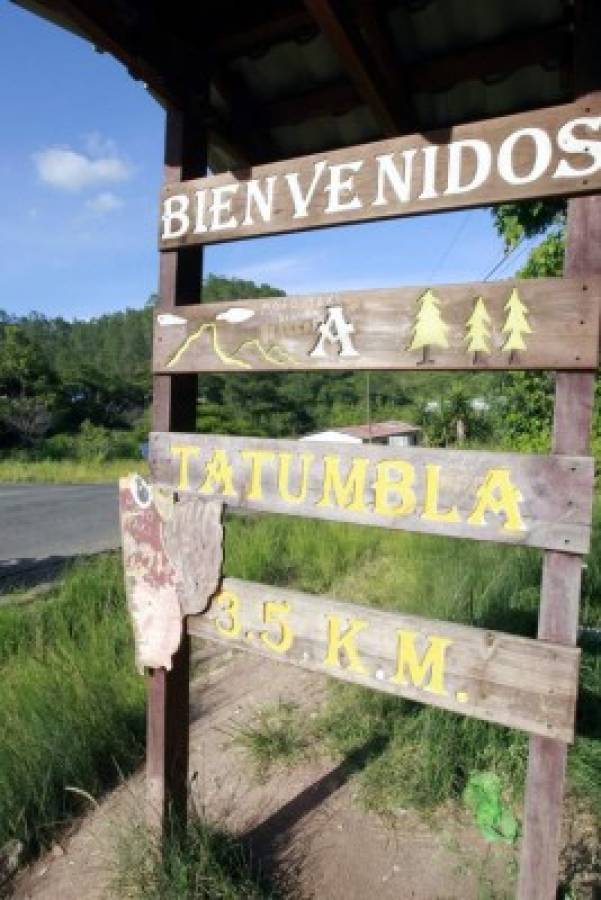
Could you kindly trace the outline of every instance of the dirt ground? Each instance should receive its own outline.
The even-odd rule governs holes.
[[[237,727],[251,719],[256,710],[281,698],[302,705],[310,716],[323,700],[325,685],[322,677],[251,656],[218,651],[205,665],[205,671],[194,683],[192,702],[191,767],[194,805],[210,820],[250,840],[255,855],[266,869],[278,871],[290,886],[291,897],[324,900],[364,900],[375,895],[381,900],[488,900],[513,896],[514,854],[508,847],[487,844],[463,812],[449,807],[428,824],[411,811],[398,810],[390,823],[366,812],[354,802],[354,784],[347,767],[327,761],[314,761],[276,774],[260,784],[245,755],[231,743]],[[18,878],[12,896],[18,900],[104,900],[108,898],[119,834],[141,815],[143,778],[140,772],[114,791],[86,816],[67,838]]]

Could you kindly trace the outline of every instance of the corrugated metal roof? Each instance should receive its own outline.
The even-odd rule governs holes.
[[[135,76],[145,79],[159,99],[170,103],[185,91],[201,95],[192,77],[202,78],[203,63],[213,71],[212,106],[217,112],[213,129],[218,136],[221,121],[226,152],[213,167],[227,165],[227,152],[246,148],[251,162],[297,155],[374,140],[386,136],[382,116],[368,98],[332,35],[309,12],[313,4],[299,0],[281,0],[240,7],[234,0],[202,3],[202,9],[182,3],[152,5],[152,11],[140,0],[86,0],[57,9],[54,0],[16,0],[21,4],[88,38],[121,59]],[[365,52],[366,67],[373,69],[374,82],[396,102],[401,98],[412,114],[407,132],[424,131],[569,100],[573,95],[571,64],[573,5],[563,0],[368,0],[348,0],[336,7]],[[337,88],[338,102],[308,103],[304,115],[303,96]],[[472,74],[462,58],[482,48]],[[536,35],[551,33],[548,44],[536,43]],[[511,41],[522,40],[520,53],[511,52]],[[229,47],[229,51],[212,50],[212,35],[218,48]],[[495,62],[487,65],[488,47]],[[287,104],[296,111],[288,116]],[[436,78],[429,74],[438,65]]]

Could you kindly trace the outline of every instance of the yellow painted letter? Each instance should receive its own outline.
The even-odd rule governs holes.
[[[340,651],[344,649],[348,662],[348,669],[359,674],[368,674],[367,670],[360,660],[354,641],[357,634],[367,626],[365,621],[351,619],[346,630],[341,635],[341,621],[339,617],[333,614],[328,616],[328,630],[327,653],[324,661],[324,665],[341,668]]]
[[[476,503],[472,512],[468,518],[469,525],[486,525],[485,514],[488,510],[494,513],[503,513],[505,517],[503,529],[509,531],[525,531],[525,526],[520,513],[519,504],[523,498],[518,488],[511,482],[509,469],[491,469],[487,473],[485,478],[476,495]]]
[[[421,518],[431,521],[437,522],[456,523],[460,522],[460,516],[456,506],[451,507],[448,511],[439,511],[438,504],[440,465],[428,464],[425,467],[425,493],[424,510]]]
[[[215,628],[220,635],[227,638],[235,638],[239,636],[242,630],[242,625],[240,619],[240,598],[231,591],[223,591],[214,600],[215,605],[221,608],[230,620],[224,623],[217,618],[214,619]]]
[[[233,474],[232,469],[228,461],[225,450],[221,449],[215,449],[212,456],[207,462],[205,470],[206,476],[204,481],[199,489],[199,493],[208,494],[216,493],[219,485],[223,485],[221,493],[226,496],[236,496],[233,484]]]
[[[200,448],[188,445],[171,445],[170,449],[172,454],[179,457],[179,476],[178,489],[183,490],[189,488],[189,461],[190,457],[199,455]]]
[[[364,496],[366,474],[369,461],[364,458],[353,458],[352,465],[344,485],[339,470],[340,458],[335,456],[324,456],[324,471],[323,494],[316,506],[330,506],[335,505],[353,511],[365,511]],[[334,495],[334,500],[330,499],[332,491]]]
[[[293,454],[289,453],[279,453],[278,489],[281,497],[286,503],[302,503],[306,498],[309,473],[311,464],[314,459],[313,454],[307,453],[300,454],[302,464],[301,479],[299,491],[296,495],[291,493],[289,488],[290,470],[290,464],[293,458]]]
[[[429,637],[428,646],[421,659],[418,659],[415,643],[417,636],[416,632],[400,630],[398,634],[398,646],[397,669],[396,674],[390,678],[391,682],[403,685],[410,685],[438,695],[446,695],[444,680],[445,668],[445,654],[447,649],[453,642],[449,639],[433,636]]]
[[[263,463],[274,458],[274,453],[270,451],[256,450],[243,450],[239,453],[242,458],[251,462],[250,485],[246,496],[248,500],[258,500],[262,499],[262,479]]]
[[[378,464],[376,468],[377,476],[375,484],[375,495],[374,506],[375,512],[385,516],[410,515],[415,511],[416,499],[413,485],[415,478],[415,471],[411,464],[402,460],[386,460]],[[395,491],[399,496],[400,502],[394,506],[389,503],[388,497],[389,491]],[[396,480],[391,479],[394,472],[398,476]]]

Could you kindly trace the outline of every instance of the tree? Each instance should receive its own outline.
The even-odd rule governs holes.
[[[510,249],[523,239],[543,234],[553,227],[561,233],[565,225],[566,201],[562,198],[554,198],[541,201],[524,201],[502,204],[493,208],[492,213],[494,225],[499,235],[503,237],[506,251]]]
[[[424,362],[426,361],[428,347],[437,346],[444,348],[448,347],[447,331],[449,327],[443,320],[439,307],[441,302],[431,290],[427,290],[418,301],[420,307],[417,313],[413,329],[413,335],[409,350],[415,350],[424,349]]]
[[[508,334],[508,338],[502,348],[503,352],[512,352],[520,350],[527,350],[522,334],[531,334],[532,330],[527,320],[526,316],[528,309],[520,299],[517,289],[514,288],[504,308],[508,313],[501,332]]]
[[[57,378],[40,345],[30,339],[23,328],[15,324],[1,324],[0,329],[0,420],[8,437],[26,445],[33,445],[50,430],[56,409],[59,390]]]
[[[561,276],[563,272],[565,248],[565,237],[563,231],[554,231],[547,235],[543,241],[532,250],[525,265],[518,273],[519,277],[526,278],[549,277]]]
[[[471,315],[467,321],[466,326],[467,334],[465,340],[468,345],[467,350],[476,354],[480,352],[490,353],[490,324],[491,320],[482,297],[478,297]]]

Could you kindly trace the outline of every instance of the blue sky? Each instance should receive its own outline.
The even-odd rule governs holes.
[[[87,318],[129,306],[140,307],[157,287],[156,227],[162,162],[163,111],[139,82],[134,82],[110,55],[97,53],[90,44],[5,1],[0,0],[0,107],[4,113],[0,144],[0,308],[17,315],[34,311],[71,318]],[[411,284],[480,280],[503,255],[502,243],[493,230],[488,210],[472,210],[435,216],[425,216],[225,244],[207,249],[205,271],[269,282],[291,293]],[[494,276],[506,277],[524,262],[528,242]]]

